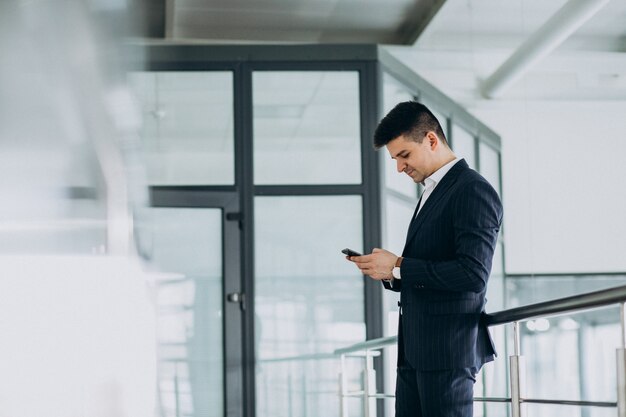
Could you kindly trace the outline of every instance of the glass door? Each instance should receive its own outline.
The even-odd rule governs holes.
[[[150,220],[153,224],[152,245],[152,261],[160,268],[155,288],[157,319],[159,415],[165,417],[208,417],[241,416],[241,326],[241,300],[239,261],[239,222],[228,220],[236,210],[236,196],[214,196],[204,199],[201,192],[185,190],[153,191],[153,199],[158,205],[151,208]]]

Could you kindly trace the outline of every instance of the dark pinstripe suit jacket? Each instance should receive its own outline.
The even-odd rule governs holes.
[[[391,283],[383,282],[387,289],[401,292],[401,322],[399,332],[399,357],[409,362],[417,370],[435,370],[474,367],[480,368],[483,363],[494,359],[495,350],[487,328],[481,322],[481,316],[484,312],[486,288],[491,269],[496,242],[502,219],[502,206],[496,191],[480,174],[469,168],[464,159],[456,163],[441,180],[425,203],[418,216],[410,223],[401,266],[401,280],[395,280]]]

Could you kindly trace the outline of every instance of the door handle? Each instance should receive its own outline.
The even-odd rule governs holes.
[[[243,310],[244,308],[245,294],[243,293],[238,292],[235,292],[227,294],[226,298],[228,302],[235,303],[240,303]]]

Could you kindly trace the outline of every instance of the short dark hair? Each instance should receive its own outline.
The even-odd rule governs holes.
[[[421,143],[427,132],[432,131],[436,133],[446,146],[448,146],[443,130],[439,122],[430,110],[423,104],[413,101],[407,101],[398,104],[381,120],[376,129],[374,136],[374,148],[379,149],[398,137],[404,135],[419,143]]]

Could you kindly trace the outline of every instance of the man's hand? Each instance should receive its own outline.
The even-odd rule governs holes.
[[[375,280],[384,280],[392,278],[392,270],[398,258],[395,254],[383,249],[375,248],[372,253],[368,255],[359,256],[345,257],[350,261],[354,262],[364,275],[368,275]]]

